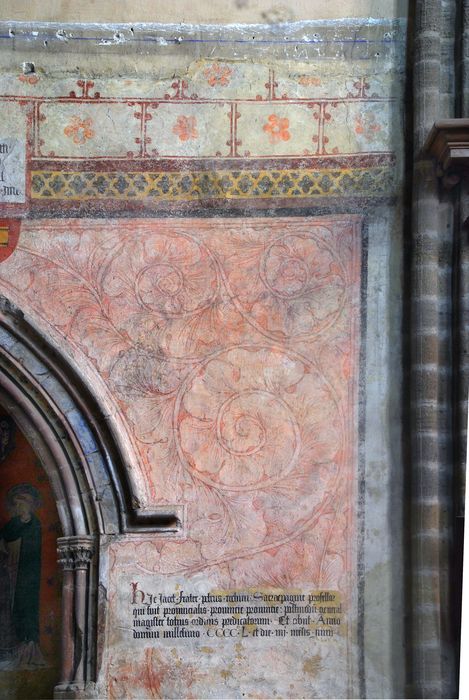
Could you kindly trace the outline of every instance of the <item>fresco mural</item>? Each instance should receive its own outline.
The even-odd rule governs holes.
[[[397,230],[395,204],[401,195],[402,105],[405,29],[401,20],[352,21],[294,26],[290,37],[270,29],[258,44],[235,28],[217,44],[210,28],[175,39],[166,27],[140,38],[163,49],[143,58],[137,53],[111,52],[93,70],[72,65],[19,72],[14,64],[0,76],[0,108],[5,132],[0,137],[3,256],[0,260],[0,293],[20,309],[89,387],[117,436],[135,508],[143,515],[162,509],[182,514],[174,531],[115,532],[100,541],[99,576],[102,599],[95,693],[108,698],[355,697],[364,695],[364,560],[374,572],[390,553],[386,491],[392,463],[385,424],[390,398],[373,382],[389,382],[388,347],[401,329],[389,322],[387,304],[400,279],[391,240]],[[48,533],[55,532],[56,516],[33,466],[19,478],[2,481],[5,601],[28,587],[27,619],[4,604],[6,664],[37,665],[32,674],[47,674],[56,632],[55,573],[46,568]],[[13,568],[6,558],[18,539],[29,548],[28,566],[19,556]],[[367,434],[369,461],[364,458],[365,384],[371,421],[383,421]],[[365,496],[375,505],[373,527],[364,528]],[[374,617],[375,630],[392,605],[389,596]],[[375,469],[374,489],[366,494],[366,468]],[[75,39],[93,45],[95,27]],[[382,304],[368,304],[369,284]],[[84,564],[73,575],[85,577]]]
[[[9,425],[16,445],[0,462],[0,698],[30,698],[51,697],[58,679],[60,659],[60,640],[61,578],[57,567],[56,542],[61,533],[55,502],[45,472],[29,443],[8,416],[0,415],[0,423]]]

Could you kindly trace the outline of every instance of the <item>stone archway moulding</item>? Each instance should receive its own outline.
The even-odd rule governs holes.
[[[99,586],[99,560],[101,539],[108,536],[145,531],[174,532],[181,529],[182,513],[177,507],[141,511],[136,506],[117,439],[96,398],[65,360],[25,317],[21,311],[2,296],[0,300],[0,405],[10,413],[31,443],[46,469],[56,500],[64,536],[58,539],[58,560],[63,570],[62,617],[62,659],[60,684],[55,689],[55,697],[92,697],[98,670],[100,641],[98,635],[105,612],[105,587]]]

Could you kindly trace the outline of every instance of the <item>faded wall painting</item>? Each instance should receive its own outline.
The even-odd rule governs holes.
[[[162,697],[176,695],[180,681],[164,675],[154,677],[156,668],[170,668],[176,659],[184,666],[183,677],[194,697],[216,697],[249,691],[254,684],[260,694],[271,694],[268,668],[261,661],[266,639],[270,639],[281,667],[275,690],[280,696],[306,692],[304,669],[311,663],[318,678],[334,652],[351,661],[353,638],[350,615],[355,609],[356,550],[353,543],[357,527],[354,504],[357,473],[356,449],[359,333],[360,221],[338,219],[308,220],[238,220],[224,223],[221,237],[221,221],[177,223],[160,223],[158,247],[141,229],[139,270],[113,266],[110,270],[118,300],[130,280],[138,280],[137,299],[119,310],[131,339],[142,325],[157,323],[151,347],[123,350],[110,375],[131,425],[139,427],[138,439],[158,477],[156,491],[185,506],[186,536],[163,542],[144,540],[110,548],[113,612],[109,621],[111,698],[144,693],[148,677]],[[142,677],[125,658],[130,637],[147,675]],[[328,602],[327,624],[317,623],[313,601]],[[148,639],[159,639],[148,657]]]
[[[132,491],[132,505],[143,515],[163,510],[177,514],[177,525],[170,531],[147,528],[100,537],[99,576],[102,616],[93,693],[110,698],[354,697],[364,695],[365,669],[372,687],[389,682],[362,641],[368,624],[376,635],[395,604],[387,562],[391,535],[385,524],[391,505],[385,489],[391,477],[392,451],[384,414],[396,408],[392,391],[382,397],[392,375],[387,355],[399,332],[399,318],[388,313],[399,284],[399,219],[395,206],[401,195],[401,75],[404,58],[404,24],[396,21],[310,23],[292,28],[291,36],[265,27],[255,41],[237,27],[222,36],[212,27],[181,34],[176,43],[169,28],[134,30],[128,46],[106,56],[99,68],[83,67],[80,41],[101,52],[97,28],[84,28],[65,67],[57,67],[53,53],[39,66],[18,71],[12,62],[0,78],[2,122],[1,145],[4,258],[0,258],[0,293],[18,308],[89,386],[112,429]],[[31,482],[25,477],[18,504],[48,528]],[[369,570],[382,594],[371,621],[363,609]],[[160,48],[149,56],[142,49],[152,40]],[[367,491],[367,475],[374,469],[373,488]]]
[[[57,565],[56,542],[61,530],[54,499],[45,472],[29,443],[8,415],[1,415],[2,442],[15,445],[0,463],[0,696],[6,698],[37,698],[51,695],[59,675],[60,651],[60,615],[61,581]]]
[[[41,221],[29,232],[27,223],[9,268],[9,296],[22,299],[54,336],[64,334],[83,365],[102,375],[139,459],[133,477],[149,502],[184,505],[186,533],[169,541],[131,539],[111,546],[110,671],[113,697],[129,697],[137,690],[145,697],[138,664],[129,670],[127,645],[133,643],[135,660],[145,648],[145,634],[132,629],[131,585],[153,592],[155,575],[159,576],[158,591],[196,590],[250,591],[301,592],[306,601],[313,591],[327,591],[338,614],[327,617],[333,624],[316,624],[307,601],[304,615],[294,605],[286,634],[276,645],[299,673],[311,657],[302,637],[331,638],[337,654],[350,655],[353,634],[349,617],[355,608],[356,534],[357,420],[358,364],[360,337],[360,218],[202,220]],[[211,644],[204,627],[197,643],[183,653],[192,663],[194,696],[216,697],[232,690],[227,678],[237,646],[225,651],[220,674],[209,676],[202,660],[194,661]],[[156,653],[155,664],[171,665],[172,638]],[[255,680],[256,663],[246,662],[242,678],[235,681],[240,688]],[[167,681],[162,679],[162,696],[178,692]],[[237,636],[247,636],[253,622],[237,626]],[[325,662],[320,645],[314,656],[318,671]],[[278,618],[268,621],[267,632],[278,625]],[[282,691],[298,694],[301,685]]]

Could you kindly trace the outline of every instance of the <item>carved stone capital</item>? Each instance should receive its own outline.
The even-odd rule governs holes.
[[[59,540],[66,540],[69,538],[59,538],[57,546],[58,559],[58,563],[64,571],[68,571],[73,570],[74,566],[73,558],[72,556],[67,542],[62,542]]]
[[[95,550],[94,538],[87,536],[72,536],[59,538],[57,543],[58,561],[64,570],[86,570],[92,560]]]

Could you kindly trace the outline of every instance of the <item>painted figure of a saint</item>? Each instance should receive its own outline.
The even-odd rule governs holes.
[[[40,496],[38,490],[28,482],[14,485],[8,492],[6,498],[6,505],[12,517],[0,530],[0,670],[19,668],[34,668],[45,664],[39,645],[39,616],[42,538],[40,522],[35,512],[40,505]]]

